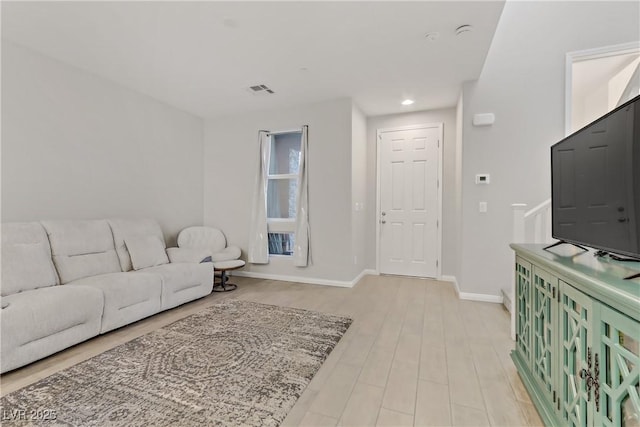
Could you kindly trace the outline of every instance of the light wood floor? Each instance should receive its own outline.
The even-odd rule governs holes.
[[[477,426],[483,425],[510,426],[543,425],[523,386],[509,357],[513,344],[509,337],[509,317],[501,305],[458,300],[452,286],[445,282],[384,276],[367,276],[352,289],[233,277],[239,287],[237,291],[212,295],[83,343],[46,359],[2,376],[0,382],[2,395],[20,388],[134,338],[196,312],[228,297],[284,306],[289,306],[345,315],[355,319],[352,325],[318,372],[285,420],[282,426],[362,426],[373,425],[396,426],[456,425]]]

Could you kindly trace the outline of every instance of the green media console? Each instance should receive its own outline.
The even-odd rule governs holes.
[[[639,392],[640,370],[640,278],[629,280],[623,279],[639,271],[640,263],[614,261],[607,257],[595,257],[593,252],[587,252],[568,244],[544,250],[542,245],[511,244],[516,253],[514,306],[516,319],[516,344],[511,357],[545,425],[553,426],[640,426],[640,401]]]

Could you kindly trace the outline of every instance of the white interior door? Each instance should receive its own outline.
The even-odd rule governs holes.
[[[378,213],[379,247],[379,269],[380,273],[439,278],[441,195],[440,183],[441,175],[440,167],[441,159],[442,123],[401,129],[378,131],[379,159],[379,209]]]

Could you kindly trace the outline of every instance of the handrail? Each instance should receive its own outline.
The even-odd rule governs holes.
[[[521,203],[515,203],[511,205],[513,212],[513,221],[512,242],[517,243],[550,243],[552,239],[551,236],[551,199],[546,200],[527,211],[527,204]],[[515,341],[515,312],[514,308],[515,284],[515,276],[513,276],[510,291],[503,290],[505,299],[508,299],[508,307],[511,314],[511,336]]]
[[[550,208],[551,204],[551,199],[547,199],[531,209],[524,214],[524,217],[527,218],[538,213],[547,209]]]

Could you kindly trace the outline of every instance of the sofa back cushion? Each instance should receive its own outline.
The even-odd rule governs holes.
[[[225,249],[227,243],[224,234],[218,229],[206,226],[194,226],[183,229],[179,234],[177,241],[179,248],[188,248],[207,249],[211,252],[210,255],[214,253],[220,252]]]
[[[67,283],[81,278],[122,271],[116,254],[113,237],[110,226],[106,220],[72,220],[70,221],[43,221],[42,223],[49,237],[54,262],[62,284]]]
[[[131,257],[125,241],[129,240],[130,244],[135,241],[152,237],[157,237],[160,241],[162,249],[166,248],[166,244],[164,238],[163,233],[158,223],[153,219],[110,219],[108,221],[113,233],[114,241],[117,253],[122,271],[131,271],[133,268]]]
[[[59,280],[51,258],[51,252],[47,235],[43,227],[37,222],[29,223],[2,223],[2,265],[0,295],[5,296],[28,290],[57,285]]]
[[[133,270],[140,270],[145,268],[152,267],[169,263],[164,243],[156,236],[144,236],[144,237],[125,238],[125,244],[131,259]]]

